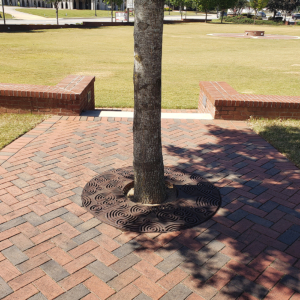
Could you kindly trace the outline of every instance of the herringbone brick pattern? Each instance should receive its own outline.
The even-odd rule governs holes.
[[[0,287],[0,299],[72,299],[123,299],[186,299],[190,300],[231,299],[300,299],[300,171],[270,145],[250,130],[245,123],[215,120],[205,121],[163,120],[162,125],[164,160],[166,166],[174,166],[192,172],[196,171],[218,186],[223,196],[223,206],[212,219],[201,225],[185,231],[160,234],[142,234],[120,231],[97,220],[81,206],[80,194],[84,185],[96,175],[106,170],[132,165],[132,120],[112,118],[53,117],[0,151]]]

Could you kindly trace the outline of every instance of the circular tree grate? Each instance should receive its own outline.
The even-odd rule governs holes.
[[[171,194],[175,194],[175,200],[170,202],[167,201],[158,205],[145,205],[134,202],[127,198],[127,192],[133,185],[134,176],[132,167],[118,169],[114,169],[101,174],[87,183],[82,192],[82,203],[95,217],[108,224],[120,229],[138,232],[163,232],[176,231],[190,228],[202,223],[212,217],[221,205],[221,197],[219,191],[216,187],[200,176],[196,174],[192,174],[173,168],[165,168],[165,179],[167,184],[175,186],[172,190]]]

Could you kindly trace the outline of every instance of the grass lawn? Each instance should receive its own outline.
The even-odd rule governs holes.
[[[12,15],[5,13],[5,19],[13,19]],[[0,12],[0,20],[3,20],[3,14],[4,13]]]
[[[182,14],[184,18],[186,13],[187,16],[202,16],[204,15],[205,17],[205,13],[201,12],[197,12],[197,13],[196,15],[196,11],[187,11],[187,13],[184,12],[186,11],[182,11]],[[172,16],[179,16],[180,14],[180,12],[178,11],[171,11],[170,14]],[[164,15],[167,16],[169,15],[169,12],[167,11],[165,11]]]
[[[22,135],[33,128],[44,120],[50,116],[44,115],[19,114],[0,114],[0,150],[8,144]]]
[[[163,49],[162,94],[162,108],[197,108],[199,91],[199,81],[223,81],[227,82],[240,93],[254,94],[287,95],[299,95],[300,63],[299,52],[300,40],[270,40],[229,38],[208,36],[209,33],[234,32],[241,33],[246,30],[265,30],[267,34],[280,34],[300,36],[300,26],[271,26],[220,24],[190,23],[186,24],[164,26]],[[2,37],[0,47],[1,58],[0,83],[17,83],[47,85],[54,85],[70,74],[96,75],[95,85],[96,105],[103,107],[133,107],[133,27],[104,27],[99,29],[75,29],[41,30],[26,32],[0,33]]]
[[[93,10],[77,10],[59,9],[58,13],[58,17],[61,18],[84,18],[95,17],[95,11]],[[18,9],[15,9],[18,11],[35,15],[48,18],[56,18],[56,13],[55,9],[29,8],[27,9],[22,8]],[[111,17],[111,11],[109,10],[97,10],[97,17]],[[188,11],[187,16],[199,16],[204,14],[202,13],[197,12],[197,15],[195,11]],[[169,13],[171,16],[180,16],[180,15],[179,11],[173,11]],[[165,12],[165,16],[168,16],[169,14],[168,12]],[[183,11],[183,18],[185,15],[185,11]],[[115,15],[115,10],[113,13],[114,17]]]
[[[85,18],[94,17],[95,19],[95,11],[93,10],[77,10],[59,9],[58,12],[58,17],[61,18]],[[15,9],[18,11],[35,15],[48,18],[56,18],[56,10],[51,8],[45,9],[27,8],[29,9]],[[97,17],[111,17],[111,11],[109,10],[97,10]],[[115,15],[115,10],[113,13],[114,17]]]
[[[251,120],[249,124],[255,132],[259,134],[266,140],[275,147],[278,151],[282,153],[289,159],[298,167],[300,168],[300,120],[279,120],[281,119],[273,120],[268,120],[260,119],[258,120]]]

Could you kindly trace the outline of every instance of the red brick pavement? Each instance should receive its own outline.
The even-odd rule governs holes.
[[[90,299],[194,299],[300,299],[300,171],[280,153],[249,129],[245,123],[219,120],[204,121],[198,120],[162,120],[164,161],[166,166],[173,166],[201,174],[219,187],[223,200],[222,207],[212,219],[199,226],[182,232],[142,234],[121,231],[98,221],[81,206],[80,194],[84,185],[96,175],[109,169],[125,167],[132,164],[132,120],[118,118],[54,117],[41,124],[0,151],[0,299]]]

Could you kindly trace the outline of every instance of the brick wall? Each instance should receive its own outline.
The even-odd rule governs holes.
[[[265,31],[245,31],[245,35],[252,36],[264,36]]]
[[[0,83],[0,113],[25,113],[42,114],[46,113],[58,115],[78,116],[84,110],[93,110],[95,107],[94,88],[95,76],[89,76],[69,75],[55,86],[45,86],[22,84],[12,84]]]
[[[200,82],[200,91],[198,107],[199,112],[204,113],[210,113],[215,119],[234,120],[246,120],[250,118],[250,116],[257,117],[262,117],[271,119],[280,117],[281,118],[287,118],[300,119],[300,96],[283,96],[261,95],[250,95],[240,94],[225,82]]]
[[[132,22],[82,22],[82,24],[63,24],[59,25],[49,24],[12,24],[6,25],[0,24],[0,32],[22,31],[27,31],[43,29],[52,29],[73,28],[96,28],[104,26],[132,26],[135,24]]]
[[[59,25],[49,24],[12,24],[6,25],[0,24],[0,32],[26,31],[36,30],[43,29],[51,29],[74,28],[96,28],[108,26],[134,26],[134,22],[97,22],[90,21],[86,22],[82,22],[82,24],[63,24]],[[195,19],[187,18],[189,19],[177,20],[164,20],[164,24],[178,24],[198,22],[205,22],[205,20],[203,19]],[[211,22],[211,19],[206,20]]]

